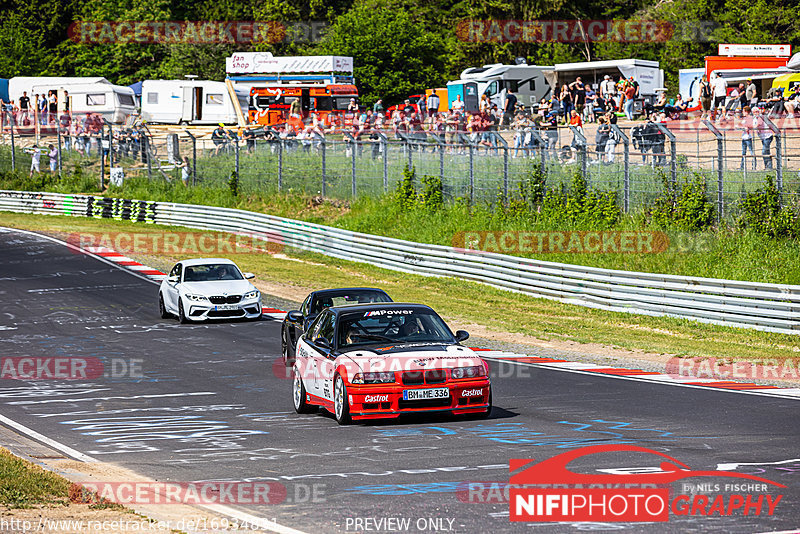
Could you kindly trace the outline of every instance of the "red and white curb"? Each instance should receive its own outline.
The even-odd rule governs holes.
[[[703,388],[794,399],[800,399],[800,388],[783,388],[772,385],[762,385],[754,383],[718,380],[716,379],[677,375],[643,370],[611,367],[603,367],[593,364],[489,349],[472,348],[487,360],[501,361],[522,365],[594,375],[600,375],[612,378],[647,381],[679,386]],[[156,282],[160,282],[167,274],[142,264],[107,247],[84,247],[86,251],[112,262],[118,266],[136,273]],[[274,308],[264,307],[261,315],[281,321],[288,312]]]
[[[107,247],[97,247],[89,246],[83,248],[83,250],[112,262],[118,266],[144,276],[153,281],[158,282],[162,281],[166,276],[166,274],[158,270],[140,263],[114,250]],[[282,320],[287,313],[276,308],[262,307],[262,315],[273,319]]]
[[[554,358],[533,356],[517,353],[489,349],[471,348],[488,360],[501,361],[523,365],[594,375],[602,375],[607,377],[655,382],[663,384],[712,389],[796,399],[800,399],[800,388],[782,388],[778,386],[687,376],[635,369],[608,367],[601,367],[596,364],[577,362]]]

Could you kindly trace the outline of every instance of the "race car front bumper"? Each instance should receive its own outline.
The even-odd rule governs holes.
[[[254,299],[247,301],[243,301],[235,305],[218,306],[210,303],[200,302],[191,302],[188,310],[186,313],[187,318],[194,321],[201,321],[217,319],[227,319],[244,318],[253,319],[261,316],[262,312],[261,304],[259,299]]]

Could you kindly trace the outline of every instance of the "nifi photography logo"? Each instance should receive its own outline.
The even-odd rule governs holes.
[[[510,459],[509,509],[511,522],[668,522],[671,514],[677,516],[772,516],[784,495],[768,493],[769,486],[785,489],[784,485],[753,475],[712,470],[694,470],[670,456],[648,448],[626,445],[598,445],[573,450],[539,462],[528,459]],[[627,474],[580,474],[567,469],[567,464],[577,460],[582,466],[589,465],[591,458],[583,458],[600,453],[643,453],[656,456],[660,466],[658,472]],[[687,479],[701,479],[704,483],[672,484]],[[738,480],[719,483],[718,478]]]

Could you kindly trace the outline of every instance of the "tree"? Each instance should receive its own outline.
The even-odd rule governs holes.
[[[360,4],[335,20],[318,46],[312,48],[314,52],[321,54],[352,56],[354,60],[354,72],[363,103],[370,105],[380,98],[390,103],[400,101],[407,96],[425,89],[439,86],[445,82],[445,67],[446,45],[441,33],[432,31],[413,18],[409,12],[391,10],[384,2],[372,5]]]

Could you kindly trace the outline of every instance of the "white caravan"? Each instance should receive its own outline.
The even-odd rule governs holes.
[[[448,94],[448,101],[452,104],[458,94],[465,103],[465,110],[472,112],[478,110],[478,104],[483,94],[488,96],[492,104],[496,104],[502,109],[505,101],[505,97],[508,91],[514,93],[519,103],[524,106],[529,107],[539,103],[542,98],[549,98],[551,93],[551,86],[549,78],[553,77],[553,67],[529,65],[512,65],[492,64],[481,67],[465,69],[461,74],[459,80],[447,82]]]
[[[152,123],[177,124],[237,124],[237,114],[228,87],[224,82],[188,79],[186,80],[145,80],[142,85],[141,104],[142,118]],[[237,90],[235,93],[241,109],[248,110],[248,96]]]
[[[100,77],[16,77],[9,79],[9,97],[17,103],[23,92],[27,92],[32,101],[35,94],[42,94],[46,95],[51,91],[56,90],[58,97],[58,109],[61,114],[65,109],[65,92],[69,94],[70,106],[70,112],[74,115],[78,114],[93,113],[99,114],[112,123],[124,123],[128,117],[136,112],[136,108],[133,90],[128,87],[111,84],[107,79]]]

